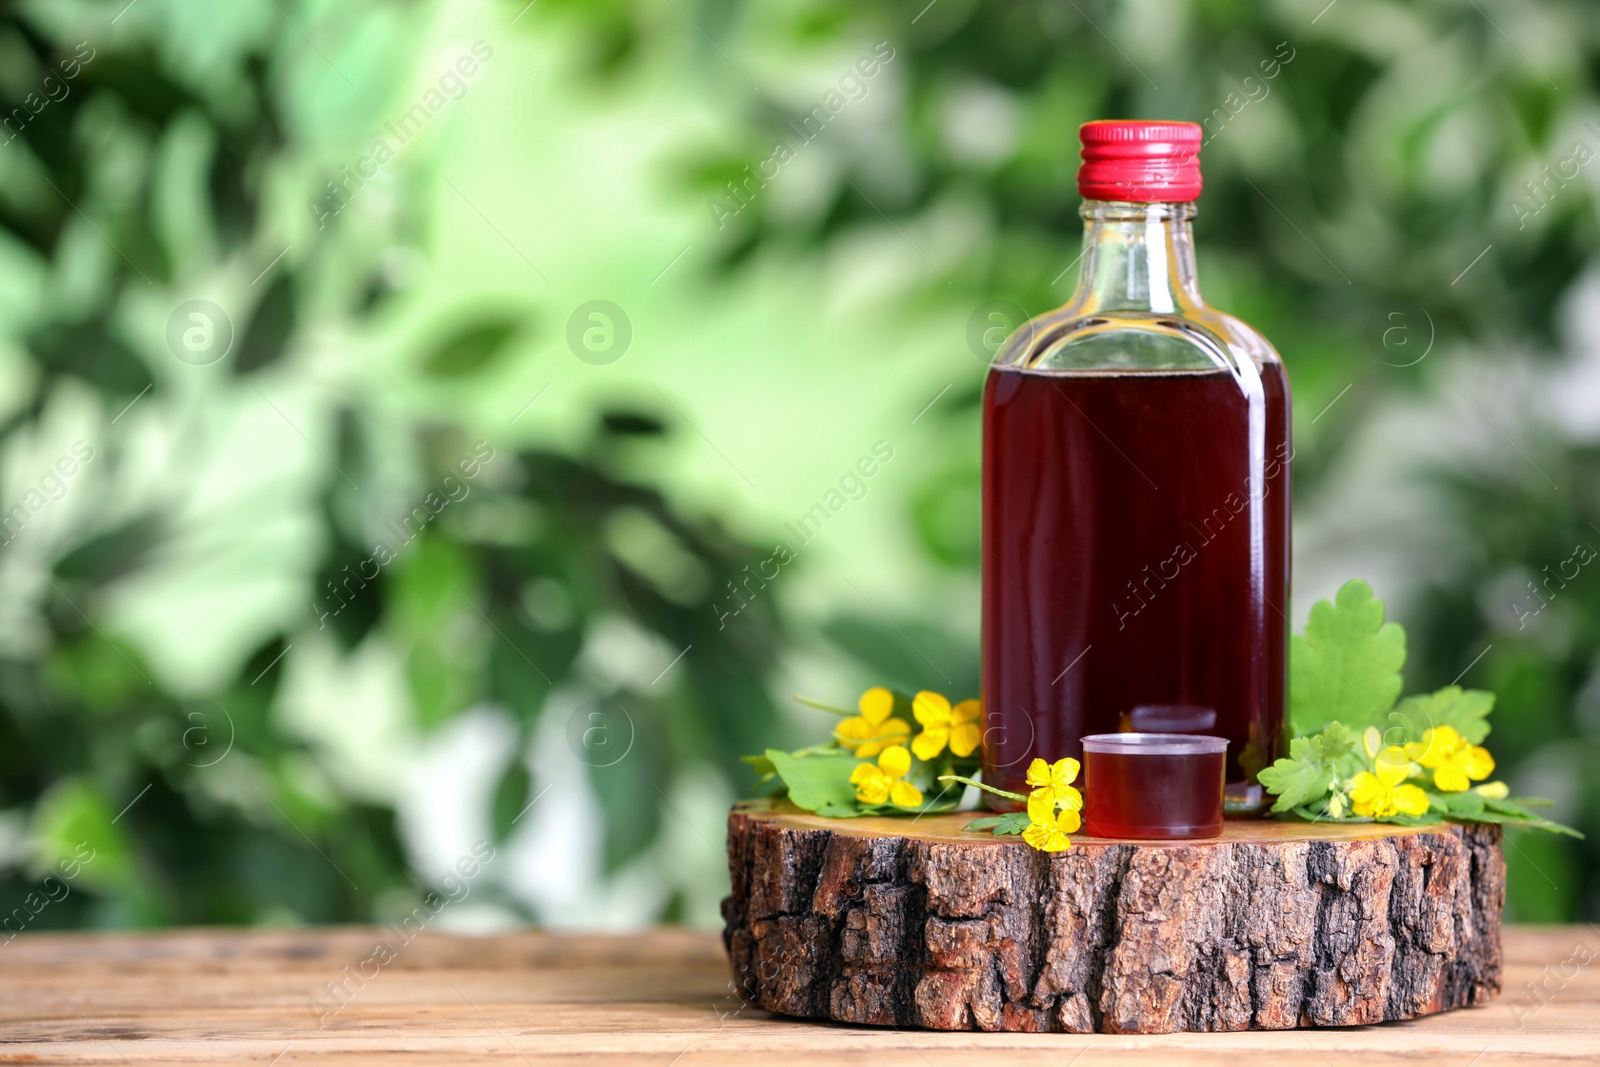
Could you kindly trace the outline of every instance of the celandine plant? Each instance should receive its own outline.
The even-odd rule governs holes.
[[[926,796],[940,776],[977,773],[979,763],[981,706],[971,698],[953,706],[945,696],[929,690],[910,695],[876,686],[861,695],[856,712],[799,696],[799,702],[841,716],[830,742],[789,753],[769,748],[763,755],[743,757],[761,776],[762,784],[773,784],[799,807],[822,815],[839,817],[866,814],[919,814],[956,809],[962,790],[949,783],[930,799]],[[913,739],[911,718],[922,728]]]
[[[1292,638],[1290,653],[1290,754],[1261,771],[1259,779],[1274,799],[1272,811],[1280,817],[1316,821],[1421,825],[1444,822],[1509,824],[1578,836],[1583,835],[1534,811],[1553,803],[1537,797],[1511,798],[1505,782],[1490,780],[1496,763],[1481,742],[1487,737],[1494,694],[1451,685],[1429,694],[1399,699],[1406,638],[1400,624],[1384,621],[1384,607],[1366,583],[1354,579],[1343,586],[1334,600],[1314,604],[1304,635]],[[855,711],[800,697],[799,702],[841,716],[830,741],[792,752],[774,750],[745,758],[774,796],[786,796],[795,806],[824,816],[911,815],[957,810],[965,786],[972,786],[1027,808],[973,821],[965,829],[1020,836],[1033,848],[1047,852],[1066,850],[1079,827],[1084,798],[1075,786],[1079,761],[1033,759],[1026,774],[1027,795],[996,788],[980,781],[982,707],[978,700],[951,701],[934,691],[905,694],[877,686],[862,694]]]
[[[1552,805],[1541,798],[1510,798],[1507,784],[1490,780],[1496,763],[1481,742],[1489,735],[1494,693],[1448,686],[1429,694],[1399,698],[1406,651],[1404,630],[1398,623],[1384,621],[1384,607],[1366,583],[1353,579],[1340,589],[1334,601],[1317,601],[1303,634],[1290,638],[1290,754],[1262,771],[1259,780],[1275,798],[1273,813],[1315,821],[1380,822],[1414,825],[1451,821],[1521,825],[1582,837],[1577,831],[1542,817],[1533,809]]]

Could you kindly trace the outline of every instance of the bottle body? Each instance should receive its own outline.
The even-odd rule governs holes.
[[[1275,351],[1248,326],[1203,305],[1194,282],[1188,227],[1193,205],[1090,203],[1085,275],[1073,302],[1018,331],[989,372],[984,393],[983,514],[983,681],[986,782],[1024,793],[1023,777],[1032,758],[1081,757],[1081,736],[1122,731],[1210,734],[1227,739],[1227,801],[1231,814],[1259,812],[1267,801],[1254,776],[1280,754],[1285,702],[1289,575],[1291,429],[1287,378]]]

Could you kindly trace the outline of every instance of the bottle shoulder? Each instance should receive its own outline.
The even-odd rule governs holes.
[[[1169,372],[1236,369],[1242,361],[1281,367],[1281,359],[1274,346],[1256,329],[1235,316],[1194,301],[1167,310],[1113,309],[1071,304],[1033,319],[1016,330],[998,354],[994,365],[1013,369],[1048,372],[1101,371],[1160,371]]]
[[[1275,347],[1259,330],[1233,315],[1202,305],[1202,314],[1196,318],[1211,325],[1214,332],[1226,340],[1234,347],[1247,353],[1258,363],[1281,363],[1281,358]]]

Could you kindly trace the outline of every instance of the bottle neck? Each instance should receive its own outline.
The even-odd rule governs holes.
[[[1077,290],[1070,305],[1080,314],[1116,310],[1175,313],[1203,306],[1197,282],[1191,222],[1196,210],[1193,202],[1165,203],[1142,203],[1088,200],[1079,212],[1086,221],[1082,261]]]

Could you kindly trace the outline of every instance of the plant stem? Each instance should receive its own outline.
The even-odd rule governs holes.
[[[944,781],[956,781],[1005,798],[1020,802],[1026,802],[1028,798],[1023,795],[998,789],[967,777],[956,775],[941,775],[937,780]]]
[[[837,707],[796,694],[793,699],[802,704],[840,716],[849,717],[858,714],[856,711]]]
[[[789,754],[797,757],[807,755],[826,755],[841,754],[840,746],[832,742],[826,742],[796,750]]]

